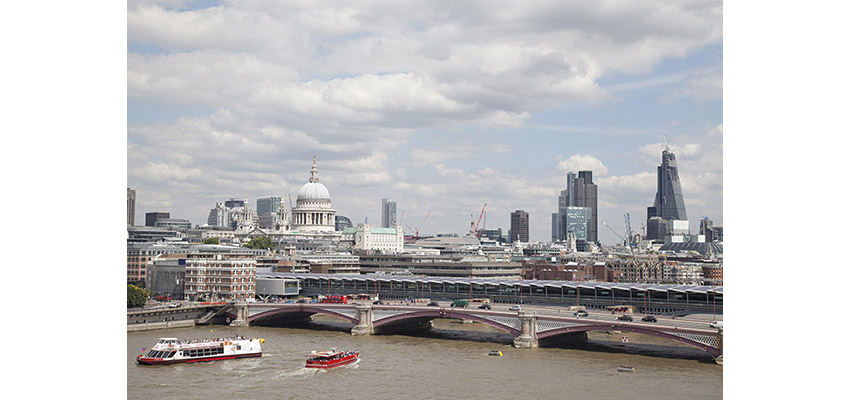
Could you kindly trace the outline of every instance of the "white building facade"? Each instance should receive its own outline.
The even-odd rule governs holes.
[[[354,247],[358,249],[380,251],[386,254],[392,254],[401,253],[404,248],[404,241],[403,232],[400,226],[388,228],[374,227],[369,224],[358,224],[354,233]]]

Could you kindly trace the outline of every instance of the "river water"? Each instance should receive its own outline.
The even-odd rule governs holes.
[[[588,343],[557,348],[516,349],[511,346],[512,336],[480,323],[463,324],[450,320],[435,320],[433,331],[415,335],[352,336],[348,331],[352,326],[319,316],[306,327],[251,327],[208,326],[127,333],[127,399],[346,399],[357,398],[380,399],[624,399],[722,399],[722,367],[713,363],[707,353],[666,340],[634,333],[620,334],[590,333]],[[236,335],[265,338],[263,357],[257,358],[165,366],[136,365],[135,359],[143,347],[151,347],[159,337],[176,337],[180,339],[227,337]],[[325,350],[332,347],[360,350],[362,358],[358,363],[329,370],[304,369],[306,355],[312,350]],[[617,372],[619,364],[636,367],[634,373]],[[489,350],[501,350],[503,357],[488,356]],[[628,336],[628,343],[623,343],[622,336]]]

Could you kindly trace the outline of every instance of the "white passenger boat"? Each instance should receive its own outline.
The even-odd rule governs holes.
[[[262,353],[261,344],[265,342],[263,338],[255,338],[247,339],[242,337],[184,340],[179,340],[175,338],[160,338],[156,344],[144,354],[137,356],[137,363],[148,365],[157,365],[221,360],[252,357],[260,357]]]

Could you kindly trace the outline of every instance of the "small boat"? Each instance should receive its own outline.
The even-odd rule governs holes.
[[[359,352],[355,350],[350,350],[342,351],[337,348],[333,348],[327,351],[317,352],[313,351],[308,357],[305,367],[308,368],[317,368],[326,369],[348,364],[359,360]]]
[[[497,350],[492,350],[487,354],[490,356],[501,356],[503,355],[501,351]]]
[[[626,366],[618,366],[618,371],[621,372],[635,372],[635,368],[634,367]]]
[[[262,353],[261,345],[265,340],[261,338],[255,338],[247,339],[243,337],[184,340],[174,338],[161,338],[146,354],[137,356],[136,360],[139,364],[150,365],[159,365],[200,362],[252,357],[260,357]]]

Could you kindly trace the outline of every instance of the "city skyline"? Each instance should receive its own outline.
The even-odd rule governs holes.
[[[553,4],[523,9],[511,4],[462,5],[452,12],[417,2],[379,9],[282,4],[274,10],[225,2],[199,6],[130,2],[128,6],[128,186],[136,191],[137,214],[161,210],[202,225],[215,204],[232,197],[292,196],[309,178],[310,159],[315,155],[338,214],[355,222],[380,222],[379,200],[389,198],[396,202],[401,224],[416,227],[430,211],[421,233],[464,233],[487,202],[487,229],[510,227],[510,213],[518,208],[529,212],[530,240],[550,240],[552,214],[569,171],[590,170],[598,187],[598,218],[623,234],[625,212],[632,216],[632,230],[640,233],[640,216],[655,197],[655,169],[667,143],[677,157],[683,195],[694,227],[704,215],[723,225],[722,14],[720,2],[701,5],[643,4],[625,9]],[[599,227],[597,236],[604,245],[620,242],[611,230]]]

